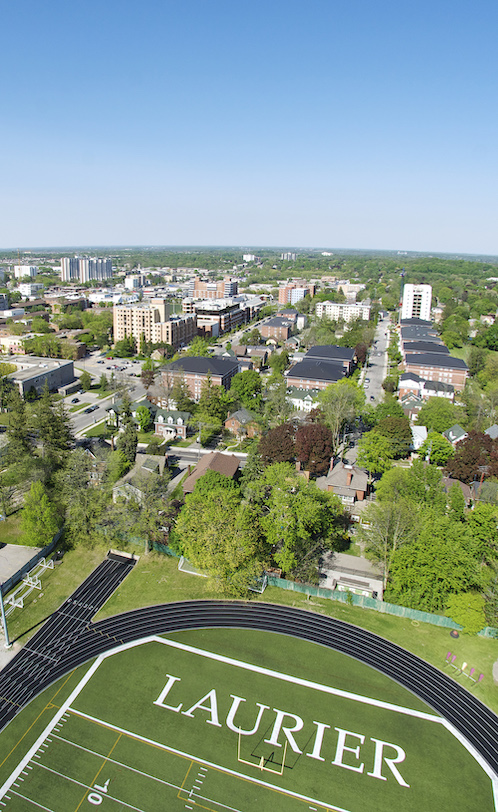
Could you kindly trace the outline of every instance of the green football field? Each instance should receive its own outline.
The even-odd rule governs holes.
[[[401,810],[478,810],[485,812],[495,810],[491,778],[442,717],[406,690],[374,670],[345,655],[294,638],[257,631],[213,629],[150,638],[115,650],[82,667],[35,700],[0,734],[0,810],[70,812],[98,807],[108,811],[207,810],[214,812],[328,810],[397,812]]]

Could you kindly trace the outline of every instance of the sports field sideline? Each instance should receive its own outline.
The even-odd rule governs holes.
[[[0,736],[0,752],[13,751],[0,772],[0,808],[10,810],[44,809],[59,812],[102,806],[110,810],[206,809],[245,812],[254,809],[291,810],[341,810],[355,812],[367,808],[387,810],[494,810],[492,774],[456,735],[444,719],[402,687],[354,659],[316,645],[265,632],[218,629],[171,634],[121,646],[78,670],[78,681],[63,701],[47,702],[43,724],[32,743],[26,735],[17,745],[14,739],[30,727],[29,706]]]

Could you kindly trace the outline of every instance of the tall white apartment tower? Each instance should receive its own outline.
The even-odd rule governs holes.
[[[403,290],[403,297],[402,304],[401,319],[407,319],[418,318],[427,321],[431,321],[431,312],[432,286],[424,284],[420,285],[405,284]]]
[[[65,282],[69,282],[75,280],[79,280],[79,263],[78,258],[72,257],[63,257],[61,260],[61,281]]]

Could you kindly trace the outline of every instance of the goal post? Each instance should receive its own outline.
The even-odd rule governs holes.
[[[268,772],[277,775],[282,776],[284,771],[288,742],[286,739],[284,746],[281,768],[277,770],[267,766],[268,762],[263,755],[255,762],[244,759],[241,755],[241,743],[242,735],[241,730],[239,727],[237,754],[238,762],[258,769],[262,772]]]

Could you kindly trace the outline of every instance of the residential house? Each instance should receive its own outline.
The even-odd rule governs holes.
[[[461,427],[457,423],[449,429],[441,433],[454,447],[459,442],[464,439],[468,436],[467,432]]]
[[[339,462],[332,467],[327,475],[317,479],[317,485],[321,490],[330,491],[337,495],[348,510],[352,510],[356,502],[360,502],[364,501],[369,491],[368,474],[364,470],[353,465],[346,464],[342,462]]]
[[[318,406],[319,402],[317,397],[320,390],[318,389],[309,389],[292,386],[287,389],[286,400],[291,403],[295,410],[308,413]]]
[[[209,471],[215,471],[228,477],[233,479],[237,473],[239,466],[239,460],[233,455],[220,452],[213,452],[203,455],[193,470],[182,484],[184,494],[192,493],[195,487],[197,481],[201,476]]]
[[[230,414],[229,414],[224,424],[225,429],[238,436],[244,436],[251,438],[261,435],[261,430],[258,424],[256,415],[255,415],[245,408],[242,408]]]
[[[147,477],[152,476],[162,476],[166,461],[165,457],[156,455],[150,455],[137,453],[134,467],[114,485],[112,491],[114,503],[120,497],[127,499],[134,499],[140,503],[143,498],[143,487]]]

